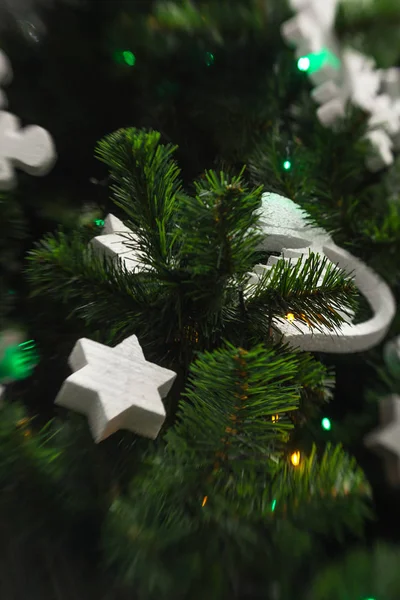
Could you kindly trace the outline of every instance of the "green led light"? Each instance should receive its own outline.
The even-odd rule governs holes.
[[[277,499],[274,499],[271,505],[271,508],[272,512],[275,510],[277,501],[275,500]]]
[[[327,431],[331,430],[331,423],[330,419],[325,417],[325,418],[322,419],[321,424],[323,429]]]
[[[305,57],[301,57],[298,59],[297,66],[300,71],[307,72],[310,67],[310,60],[308,57],[304,56]]]
[[[18,345],[8,347],[4,353],[2,360],[0,362],[0,381],[21,380],[31,375],[34,368],[38,362],[38,357],[33,340],[29,340]]]
[[[335,55],[329,50],[326,48],[317,53],[311,53],[307,55],[303,56],[298,59],[297,66],[300,71],[307,72],[310,74],[312,74],[318,71],[322,68],[328,65],[335,69],[339,69],[341,64],[339,58]]]
[[[96,219],[94,222],[96,226],[100,227],[104,227],[105,222],[104,221],[103,219]]]
[[[134,54],[130,51],[126,50],[127,51],[123,51],[122,55],[125,63],[126,64],[129,66],[134,66],[136,62],[136,58]]]
[[[214,64],[215,60],[214,54],[213,54],[210,52],[206,52],[205,57],[205,61],[207,66],[210,66]]]
[[[291,166],[291,162],[289,160],[285,160],[283,164],[283,168],[286,170],[290,170],[292,165]]]

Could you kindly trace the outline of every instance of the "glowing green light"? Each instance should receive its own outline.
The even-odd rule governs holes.
[[[283,168],[286,170],[290,170],[292,165],[291,166],[291,162],[289,160],[285,160],[283,164]]]
[[[105,222],[104,221],[103,219],[96,219],[94,222],[96,226],[100,227],[104,227]]]
[[[0,362],[0,381],[15,380],[21,380],[30,376],[38,361],[38,357],[33,340],[29,340],[18,345],[8,347],[4,353],[2,360]]]
[[[300,71],[307,72],[310,67],[310,59],[307,57],[305,56],[298,59],[297,66]]]
[[[307,72],[310,74],[312,74],[318,71],[325,66],[329,66],[335,69],[339,69],[341,64],[339,58],[335,55],[328,49],[324,48],[320,52],[316,53],[311,53],[307,55],[303,56],[298,59],[297,66],[300,71]]]
[[[207,66],[210,66],[214,64],[215,60],[214,54],[213,54],[210,52],[206,52],[205,57],[205,61]]]
[[[272,512],[275,511],[277,501],[275,500],[277,499],[274,499],[271,505],[271,510]]]
[[[130,51],[126,50],[127,51],[123,51],[122,55],[125,63],[129,66],[134,66],[136,62],[136,58],[134,54]]]
[[[327,431],[331,430],[331,422],[328,417],[327,419],[326,417],[322,419],[321,424],[323,429]]]

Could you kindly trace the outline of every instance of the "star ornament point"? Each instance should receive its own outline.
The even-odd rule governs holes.
[[[70,356],[69,364],[74,372],[65,381],[55,401],[56,404],[86,415],[95,443],[100,442],[119,430],[123,429],[151,439],[156,438],[164,422],[166,415],[162,400],[169,392],[176,377],[174,372],[146,361],[136,336],[131,336],[114,348],[83,338],[77,342]]]

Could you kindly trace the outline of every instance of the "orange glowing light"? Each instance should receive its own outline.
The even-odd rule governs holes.
[[[292,462],[293,466],[298,466],[300,462],[300,451],[295,451],[297,452],[292,453],[291,458],[290,456]]]

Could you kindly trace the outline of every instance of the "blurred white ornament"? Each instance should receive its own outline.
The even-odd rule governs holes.
[[[4,111],[0,111],[0,190],[9,190],[14,188],[16,184],[15,168],[19,168],[31,175],[42,176],[47,174],[55,164],[55,152],[52,139],[48,132],[42,128],[37,126],[29,126],[23,129],[20,128],[20,121],[12,114]]]
[[[367,157],[367,165],[370,171],[375,172],[383,168],[390,166],[393,162],[393,155],[392,151],[393,145],[392,141],[385,131],[381,129],[369,131],[365,136],[367,140],[369,140],[373,148],[373,152]]]
[[[290,4],[295,13],[294,17],[282,25],[282,35],[287,42],[296,47],[296,54],[299,59],[299,68],[308,72],[310,78],[316,86],[312,93],[313,98],[320,106],[317,110],[318,119],[325,127],[330,127],[345,116],[346,105],[350,102],[370,115],[368,140],[371,144],[371,152],[367,162],[368,168],[374,171],[391,165],[394,159],[392,149],[400,148],[400,77],[397,69],[381,70],[376,69],[374,60],[352,49],[346,48],[342,49],[334,33],[334,27],[336,12],[339,2],[335,0],[324,2],[317,0],[291,0]],[[336,57],[336,63],[332,62],[332,57]]]
[[[119,430],[128,430],[145,437],[156,438],[165,419],[166,413],[161,399],[167,396],[176,377],[176,373],[146,361],[136,336],[132,335],[114,348],[110,348],[99,343],[83,338],[77,342],[69,358],[69,363],[74,373],[66,379],[54,403],[87,415],[92,434],[97,444]]]
[[[290,0],[289,3],[296,15],[282,25],[282,34],[286,41],[292,45],[295,45],[299,56],[320,52],[323,48],[328,46],[327,42],[331,36],[331,33],[334,25],[338,0],[324,0],[324,2],[317,0]]]
[[[21,129],[19,119],[10,113],[0,109],[0,190],[12,190],[16,185],[15,168],[19,168],[32,175],[41,176],[47,174],[55,164],[56,154],[52,139],[48,132],[39,126],[31,126]],[[13,75],[7,58],[0,50],[0,82],[3,84],[8,82]],[[4,94],[0,99],[0,105],[4,107],[5,99]]]
[[[365,444],[385,457],[387,475],[389,480],[392,485],[397,486],[400,484],[400,396],[396,395],[392,395],[384,398],[380,401],[380,411],[382,427],[368,435],[365,440]]]
[[[250,277],[250,283],[256,283],[261,274],[279,260],[289,260],[293,263],[312,252],[326,257],[334,264],[338,266],[354,277],[355,284],[368,301],[374,314],[372,318],[355,326],[349,316],[337,332],[324,327],[317,330],[312,329],[302,322],[278,321],[274,324],[284,336],[284,340],[292,346],[308,351],[317,351],[337,353],[347,353],[364,351],[378,344],[385,336],[394,317],[396,308],[394,298],[388,285],[371,269],[350,253],[336,245],[329,234],[323,229],[310,225],[308,214],[291,200],[277,194],[265,193],[262,198],[261,219],[262,230],[265,234],[265,239],[262,244],[262,249],[281,253],[280,257],[270,256],[267,266],[257,265]]]

